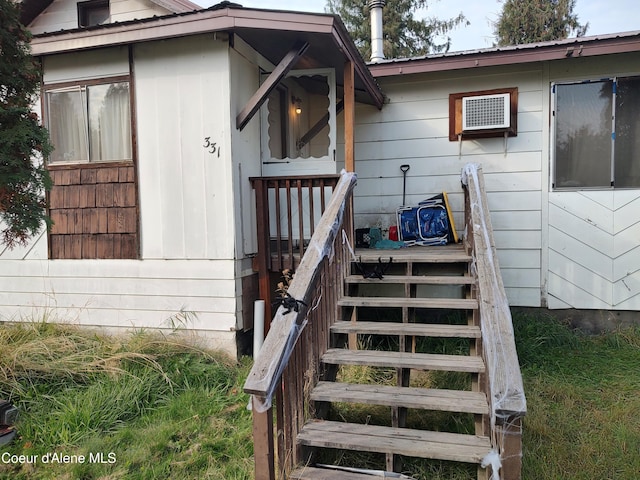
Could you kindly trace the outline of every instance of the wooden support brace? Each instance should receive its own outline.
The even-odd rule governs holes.
[[[238,115],[236,119],[236,125],[239,131],[243,129],[255,114],[266,100],[269,94],[295,65],[300,57],[303,55],[309,46],[307,42],[298,41],[294,46],[285,56],[280,62],[262,85],[258,89]]]
[[[298,148],[302,148],[308,143],[321,131],[328,125],[330,114],[327,112],[311,129],[301,137],[298,143]],[[344,106],[344,102],[340,101],[336,106],[336,116],[343,110]]]

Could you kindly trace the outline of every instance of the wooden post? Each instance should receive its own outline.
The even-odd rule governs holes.
[[[253,427],[254,459],[255,474],[254,478],[257,480],[275,480],[274,451],[273,412],[273,408],[269,408],[266,412],[261,413],[257,411],[255,395],[252,399]]]
[[[496,425],[497,435],[497,439],[502,439],[503,447],[501,454],[501,459],[502,465],[500,478],[512,480],[520,480],[522,467],[522,417],[508,417],[503,423]]]
[[[265,337],[269,330],[272,317],[271,314],[271,292],[269,266],[270,259],[269,236],[269,216],[267,187],[264,180],[258,179],[254,181],[254,186],[256,193],[257,236],[258,243],[257,264],[259,287],[259,297],[265,301],[264,322],[264,331]]]
[[[349,61],[344,64],[344,112],[345,146],[345,170],[349,172],[355,172],[355,141],[354,137],[355,121],[355,75],[353,62]]]

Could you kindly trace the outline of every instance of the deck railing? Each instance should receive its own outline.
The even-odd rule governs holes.
[[[511,314],[500,272],[481,166],[474,164],[465,165],[462,177],[465,194],[465,247],[472,255],[478,281],[478,291],[480,322],[482,333],[482,348],[487,374],[484,384],[491,409],[491,431],[492,443],[496,452],[500,455],[501,471],[500,478],[511,479],[521,479],[522,451],[522,418],[526,413],[526,402],[516,348]]]
[[[256,207],[258,250],[254,267],[258,274],[260,299],[265,300],[265,333],[270,328],[271,312],[272,283],[271,272],[281,273],[285,269],[295,270],[301,260],[319,221],[325,210],[340,176],[335,174],[321,175],[282,177],[256,177],[250,178],[256,197]]]
[[[344,243],[344,233],[350,239],[352,235],[352,193],[356,178],[354,174],[342,173],[323,215],[315,229],[288,289],[289,307],[279,306],[263,346],[246,381],[244,390],[252,395],[254,434],[255,479],[270,480],[275,478],[276,455],[280,478],[285,478],[290,470],[302,460],[300,450],[296,443],[296,438],[305,421],[310,415],[307,410],[311,404],[306,397],[319,378],[320,357],[324,354],[329,346],[329,328],[337,316],[337,302],[342,292],[343,282],[350,260],[348,248]],[[274,396],[277,422],[277,450],[274,445],[272,400]]]
[[[338,181],[339,175],[321,175],[282,177],[255,177],[249,178],[256,193],[257,236],[264,241],[265,258],[271,271],[281,271],[286,268],[294,269],[296,261],[301,259],[313,233],[317,222],[322,216],[332,192]]]

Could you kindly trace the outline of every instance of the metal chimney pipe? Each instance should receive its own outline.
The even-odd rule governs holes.
[[[377,63],[384,59],[383,44],[383,8],[386,4],[385,0],[369,0],[368,5],[370,10],[371,32],[371,62]]]

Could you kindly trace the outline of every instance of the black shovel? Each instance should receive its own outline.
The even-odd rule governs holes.
[[[405,206],[406,204],[405,200],[406,194],[406,177],[407,173],[410,168],[410,165],[406,164],[400,166],[400,170],[402,171],[403,175],[403,198],[402,205]]]

